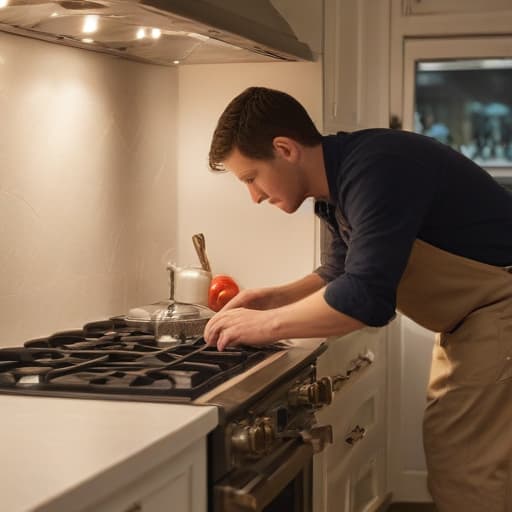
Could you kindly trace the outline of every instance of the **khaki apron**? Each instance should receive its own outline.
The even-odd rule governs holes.
[[[428,485],[439,512],[512,512],[512,274],[501,268],[481,263],[446,252],[417,239],[397,292],[397,303],[399,311],[426,328],[437,332],[428,391],[423,433],[428,472]]]

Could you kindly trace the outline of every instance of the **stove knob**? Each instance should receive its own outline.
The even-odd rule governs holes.
[[[275,439],[275,430],[269,418],[259,418],[251,425],[237,425],[233,428],[231,436],[232,447],[237,451],[248,454],[257,455],[265,453],[272,445]]]
[[[312,383],[299,386],[290,390],[288,397],[290,405],[295,406],[306,405],[319,406],[331,404],[332,398],[332,383],[330,378],[326,377]]]

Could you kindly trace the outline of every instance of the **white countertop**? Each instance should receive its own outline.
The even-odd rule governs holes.
[[[108,495],[113,489],[130,483],[135,473],[141,474],[163,462],[206,435],[218,424],[218,413],[216,407],[168,404],[0,395],[0,510],[8,512],[59,510],[70,500],[83,505]]]

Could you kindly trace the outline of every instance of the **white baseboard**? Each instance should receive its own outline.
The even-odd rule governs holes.
[[[426,471],[403,471],[400,475],[399,480],[395,482],[392,490],[393,494],[393,502],[409,502],[428,503],[433,501],[427,487],[427,475]]]

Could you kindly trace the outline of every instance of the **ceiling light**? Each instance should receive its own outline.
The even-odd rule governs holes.
[[[98,30],[98,26],[99,16],[97,15],[88,15],[86,16],[85,17],[84,22],[82,30],[85,33],[93,33],[97,31]]]
[[[146,33],[145,28],[141,27],[137,30],[136,34],[136,38],[138,39],[142,39],[146,37]]]
[[[7,7],[8,3],[8,0],[0,0],[0,8],[2,8]]]
[[[60,14],[57,12],[53,12],[51,15],[51,17],[56,17]]]
[[[174,59],[173,64],[177,64],[176,65],[180,63],[180,61],[179,60],[175,60]]]
[[[151,31],[151,37],[154,39],[159,39],[161,35],[161,30],[158,28],[152,28]]]
[[[86,43],[94,43],[94,40],[90,38],[84,38],[80,40],[83,42]]]

